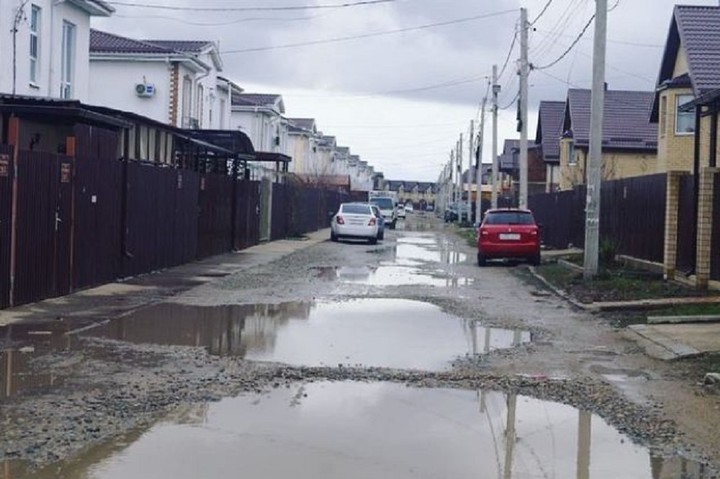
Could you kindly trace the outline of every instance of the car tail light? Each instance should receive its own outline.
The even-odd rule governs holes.
[[[377,225],[376,224],[376,220],[375,218],[371,218],[369,221],[368,225],[371,226]]]
[[[485,229],[482,229],[482,227],[479,231],[481,236],[486,236],[490,233]]]
[[[345,224],[344,218],[343,217],[338,215],[337,217],[336,215],[336,223],[339,224]]]
[[[538,231],[537,229],[533,229],[530,231],[530,235],[532,236],[536,236],[538,235]]]

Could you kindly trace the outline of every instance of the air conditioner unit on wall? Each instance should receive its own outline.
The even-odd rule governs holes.
[[[146,83],[139,83],[135,85],[135,91],[138,97],[144,97],[146,98],[154,96],[155,92],[155,88],[154,84]]]

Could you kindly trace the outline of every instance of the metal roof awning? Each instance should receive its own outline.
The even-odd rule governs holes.
[[[288,163],[292,161],[292,159],[290,156],[275,152],[256,152],[255,155],[254,161],[263,162],[271,162]]]
[[[247,135],[240,131],[234,130],[186,130],[186,133],[196,140],[201,141],[218,146],[230,152],[235,157],[239,159],[250,160],[255,160],[256,156],[254,148],[251,141]]]
[[[51,117],[55,119],[62,119],[78,123],[83,123],[98,126],[107,126],[115,128],[121,128],[131,125],[127,120],[110,115],[92,109],[78,101],[41,97],[18,96],[8,95],[0,95],[0,112],[8,113],[23,117],[30,117],[44,119]]]

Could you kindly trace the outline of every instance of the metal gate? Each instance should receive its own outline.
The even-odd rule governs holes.
[[[0,309],[10,306],[10,265],[12,218],[12,186],[14,174],[12,166],[14,150],[11,146],[4,145],[0,145]]]

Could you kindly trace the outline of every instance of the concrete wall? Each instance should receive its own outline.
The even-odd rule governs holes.
[[[136,113],[160,122],[170,123],[171,88],[170,84],[172,69],[172,65],[161,61],[115,61],[93,60],[90,65],[92,80],[90,87],[89,103]],[[156,91],[153,97],[139,97],[136,93],[135,88],[136,84],[144,82],[154,84]]]
[[[29,20],[31,4],[41,7],[39,31],[39,68],[36,83],[30,84],[30,30],[29,21],[21,21],[16,38],[17,46],[16,93],[22,95],[60,97],[62,49],[63,21],[67,21],[75,25],[75,58],[73,76],[73,91],[72,98],[88,102],[89,70],[89,38],[90,18],[89,14],[68,3],[55,3],[50,0],[33,0],[25,6],[25,15]],[[20,0],[0,0],[0,73],[0,92],[13,93],[13,35],[11,31],[15,14],[20,4]]]

